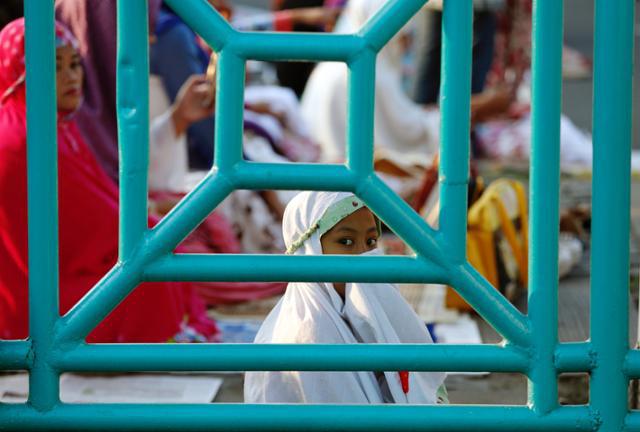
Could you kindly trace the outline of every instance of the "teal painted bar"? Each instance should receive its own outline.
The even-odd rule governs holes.
[[[442,169],[441,173],[443,214],[440,233],[433,230],[372,172],[374,55],[420,8],[424,0],[391,0],[357,35],[242,33],[234,31],[205,1],[166,1],[221,54],[218,78],[215,166],[200,184],[153,229],[146,229],[148,146],[148,78],[146,1],[119,1],[118,57],[118,111],[121,152],[121,261],[65,317],[58,317],[57,272],[57,183],[53,19],[53,2],[25,1],[27,54],[29,254],[30,276],[30,340],[0,342],[0,370],[29,369],[31,393],[27,405],[0,405],[0,430],[268,430],[375,430],[584,431],[640,430],[640,412],[627,413],[626,396],[628,379],[640,377],[640,353],[627,347],[628,297],[631,95],[634,2],[615,2],[596,0],[596,47],[594,81],[594,148],[591,342],[557,344],[557,227],[562,2],[535,0],[531,236],[529,316],[524,316],[464,260],[466,189],[468,169],[468,121],[471,29],[471,0],[447,2],[444,18]],[[232,345],[210,344],[178,345],[85,345],[82,340],[141,280],[320,280],[330,266],[333,280],[451,283],[506,340],[503,345],[458,346],[454,345]],[[68,405],[59,403],[59,373],[63,371],[126,371],[289,370],[423,370],[521,372],[531,381],[530,407],[266,405]],[[352,190],[415,251],[417,257],[318,257],[210,255],[172,255],[173,250],[233,189]],[[350,67],[348,165],[264,164],[242,161],[242,99],[245,59],[342,60]],[[561,372],[591,372],[591,406],[558,407],[556,375]]]
[[[397,345],[375,344],[342,345],[222,344],[194,344],[190,345],[162,344],[104,344],[100,345],[81,345],[60,353],[53,363],[62,371],[190,371],[307,370],[311,371],[330,370],[384,370],[437,371],[514,372],[525,373],[528,366],[527,352],[511,347],[502,347],[498,345],[477,345],[471,346],[438,344],[434,345]]]
[[[222,173],[226,173],[232,167],[242,159],[243,123],[238,120],[243,118],[244,108],[244,96],[245,64],[244,60],[228,49],[219,53],[217,71],[215,139],[216,147],[214,153],[214,164]],[[214,140],[210,144],[214,146]]]
[[[148,187],[147,183],[149,144],[149,83],[147,4],[147,0],[139,0],[134,2],[118,0],[118,17],[117,84],[116,94],[118,127],[120,196],[119,255],[120,260],[128,260],[139,245],[147,229]]]
[[[29,404],[39,411],[51,409],[59,400],[59,377],[57,372],[50,367],[48,360],[52,345],[52,329],[58,319],[59,309],[58,282],[58,235],[57,224],[58,218],[57,183],[57,117],[53,13],[53,2],[43,2],[36,0],[28,0],[24,2],[26,20],[25,46],[26,50],[26,102],[29,108],[27,114],[27,174],[28,214],[29,316],[29,327],[33,362],[29,377]]]
[[[531,343],[530,321],[507,300],[469,264],[449,266],[450,278],[450,283],[463,298],[472,305],[479,314],[502,336],[510,342],[527,348]]]
[[[532,134],[530,184],[530,235],[531,243],[529,260],[530,264],[528,279],[528,312],[532,327],[533,341],[537,355],[532,361],[532,368],[528,387],[529,401],[538,413],[544,414],[556,408],[558,404],[557,372],[553,369],[558,335],[558,250],[559,224],[560,154],[560,126],[562,81],[563,1],[552,1],[536,0],[534,4],[533,22],[532,91]]]
[[[358,57],[349,64],[348,87],[347,138],[346,163],[350,170],[358,176],[365,176],[373,172],[374,160],[374,111],[376,84],[376,60],[374,51],[365,50]]]
[[[230,48],[238,55],[244,58],[265,61],[292,60],[305,61],[317,60],[346,62],[360,54],[365,49],[366,39],[353,35],[328,34],[284,33],[258,32],[245,33],[238,31],[230,42]],[[310,47],[321,47],[321,50],[310,51]]]
[[[165,216],[151,231],[147,239],[146,248],[143,252],[147,254],[147,262],[159,256],[168,254],[192,231],[206,218],[208,214],[232,192],[233,187],[229,177],[221,174],[215,169],[202,181]]]
[[[576,372],[590,372],[595,366],[596,362],[595,353],[592,349],[590,343],[586,342],[580,342],[576,343],[566,343],[557,345],[554,358],[554,362],[557,373]]]
[[[442,21],[442,55],[440,104],[441,114],[441,140],[439,173],[440,193],[440,209],[439,224],[442,240],[448,245],[444,251],[447,258],[457,263],[466,262],[467,193],[469,172],[470,126],[470,111],[473,7],[472,0],[459,0],[454,2],[445,0]]]
[[[229,24],[207,1],[195,0],[165,0],[168,5],[196,32],[212,47],[218,52],[223,49],[229,39],[236,37],[236,33]]]
[[[309,190],[340,191],[354,191],[357,180],[356,176],[343,165],[328,165],[293,163],[286,164],[268,163],[260,163],[244,161],[235,165],[231,177],[235,188],[241,189]]]
[[[622,430],[627,412],[628,379],[623,369],[629,346],[628,330],[629,284],[630,180],[634,22],[634,1],[619,1],[595,0],[594,94],[593,99],[593,154],[591,269],[591,344],[597,355],[597,363],[591,375],[590,386],[590,396],[591,408],[598,413],[602,431]]]
[[[28,340],[20,340],[16,341],[0,341],[0,370],[25,370],[29,369],[33,366],[32,343]]]
[[[83,339],[134,289],[141,280],[142,268],[139,262],[131,260],[124,264],[118,264],[88,293],[64,316],[60,319],[55,328],[55,337],[58,342],[78,342]]]
[[[640,351],[636,350],[630,350],[627,354],[624,366],[624,370],[627,375],[630,379],[640,379]]]
[[[640,411],[631,411],[626,417],[623,431],[628,432],[636,432],[640,431]]]
[[[512,342],[521,345],[529,345],[529,332],[527,319],[477,272],[470,267],[450,262],[446,259],[447,255],[436,239],[435,231],[426,224],[424,220],[378,178],[374,176],[359,183],[356,193],[396,234],[400,236],[415,253],[426,258],[447,270],[451,284],[475,309],[484,318],[502,335]]]
[[[372,49],[377,52],[406,24],[423,5],[427,3],[427,0],[389,0],[363,27],[358,33],[365,38]]]
[[[163,258],[148,266],[144,276],[145,280],[154,281],[169,280],[204,281],[322,281],[328,277],[333,281],[414,283],[415,282],[446,283],[448,278],[446,272],[438,266],[419,258],[390,256],[378,257],[355,257],[319,256],[248,255],[220,254],[209,255],[199,254],[182,254]],[[327,268],[331,268],[331,276],[327,275]],[[245,269],[241,274],[238,269]]]
[[[112,404],[86,405],[65,404],[56,407],[47,413],[38,413],[24,406],[8,408],[0,405],[0,416],[9,409],[11,416],[4,427],[8,431],[24,431],[26,427],[38,430],[64,429],[89,431],[106,429],[146,431],[169,430],[192,431],[250,432],[258,430],[298,432],[302,429],[311,432],[348,430],[353,431],[372,432],[429,431],[466,432],[470,431],[505,432],[553,431],[562,430],[577,432],[594,431],[596,423],[591,417],[588,407],[560,407],[542,418],[525,406],[437,406],[395,405],[359,406],[315,405],[243,405],[225,404],[203,405],[116,405]]]

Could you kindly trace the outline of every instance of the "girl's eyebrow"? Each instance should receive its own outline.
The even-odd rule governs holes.
[[[339,232],[343,231],[350,232],[357,232],[357,230],[349,227],[341,227],[336,230]]]
[[[368,229],[367,232],[367,233],[372,232],[376,232],[378,231],[377,227],[372,227]]]

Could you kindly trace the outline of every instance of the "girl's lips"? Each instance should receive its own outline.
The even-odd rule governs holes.
[[[65,92],[64,93],[65,96],[79,96],[80,94],[80,89],[75,88],[71,88],[73,89],[70,89]]]

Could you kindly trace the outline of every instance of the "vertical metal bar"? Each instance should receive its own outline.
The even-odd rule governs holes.
[[[226,173],[238,162],[242,159],[243,125],[245,68],[244,60],[229,50],[224,50],[219,54],[217,80],[216,120],[215,131],[215,141],[216,145],[214,161],[217,168],[221,171]]]
[[[375,53],[369,50],[364,50],[358,58],[349,64],[348,99],[347,138],[347,163],[350,169],[358,176],[367,176],[373,171],[374,117],[375,92],[376,88],[375,81],[376,74]]]
[[[471,0],[452,1],[444,2],[442,33],[442,46],[441,92],[440,103],[442,117],[441,124],[441,135],[442,139],[440,165],[441,208],[439,222],[441,232],[449,247],[449,258],[457,262],[464,262],[466,255],[467,190],[469,165],[471,72],[473,9]]]
[[[628,0],[612,2],[607,0],[595,0],[595,30],[593,124],[594,156],[592,205],[593,209],[591,279],[591,337],[593,347],[597,354],[597,363],[591,377],[590,394],[592,409],[599,414],[602,430],[622,430],[627,412],[627,393],[628,379],[623,370],[624,359],[629,349],[628,330],[629,276],[630,184],[630,174],[632,90],[634,21],[634,1]]]
[[[529,401],[538,413],[545,414],[556,408],[558,402],[557,378],[554,362],[554,354],[557,343],[558,311],[558,245],[559,223],[559,192],[560,176],[559,171],[562,76],[563,1],[535,0],[534,5],[533,32],[533,57],[532,62],[533,80],[531,176],[530,197],[531,217],[530,221],[531,239],[528,302],[532,330],[534,355],[531,360],[531,370],[529,376]]]
[[[148,31],[147,0],[140,0],[135,2],[118,0],[117,9],[118,20],[117,33],[118,40],[117,63],[117,111],[120,166],[120,228],[119,235],[120,247],[119,252],[120,260],[128,260],[141,242],[148,227],[147,216],[147,207],[148,189],[147,180],[149,145],[149,127],[148,42]]]
[[[39,411],[49,410],[59,402],[59,374],[47,364],[52,347],[52,328],[59,317],[58,272],[57,135],[54,24],[54,3],[35,0],[26,0],[25,4],[26,30],[25,44],[26,48],[27,145],[28,201],[29,326],[34,360],[29,379],[29,403]]]

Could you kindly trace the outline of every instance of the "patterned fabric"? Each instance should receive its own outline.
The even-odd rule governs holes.
[[[505,82],[510,82],[519,84],[526,70],[530,68],[531,62],[532,0],[507,0],[506,7],[503,12],[498,14],[498,27],[495,38],[495,48],[493,65],[488,77],[488,87]]]

